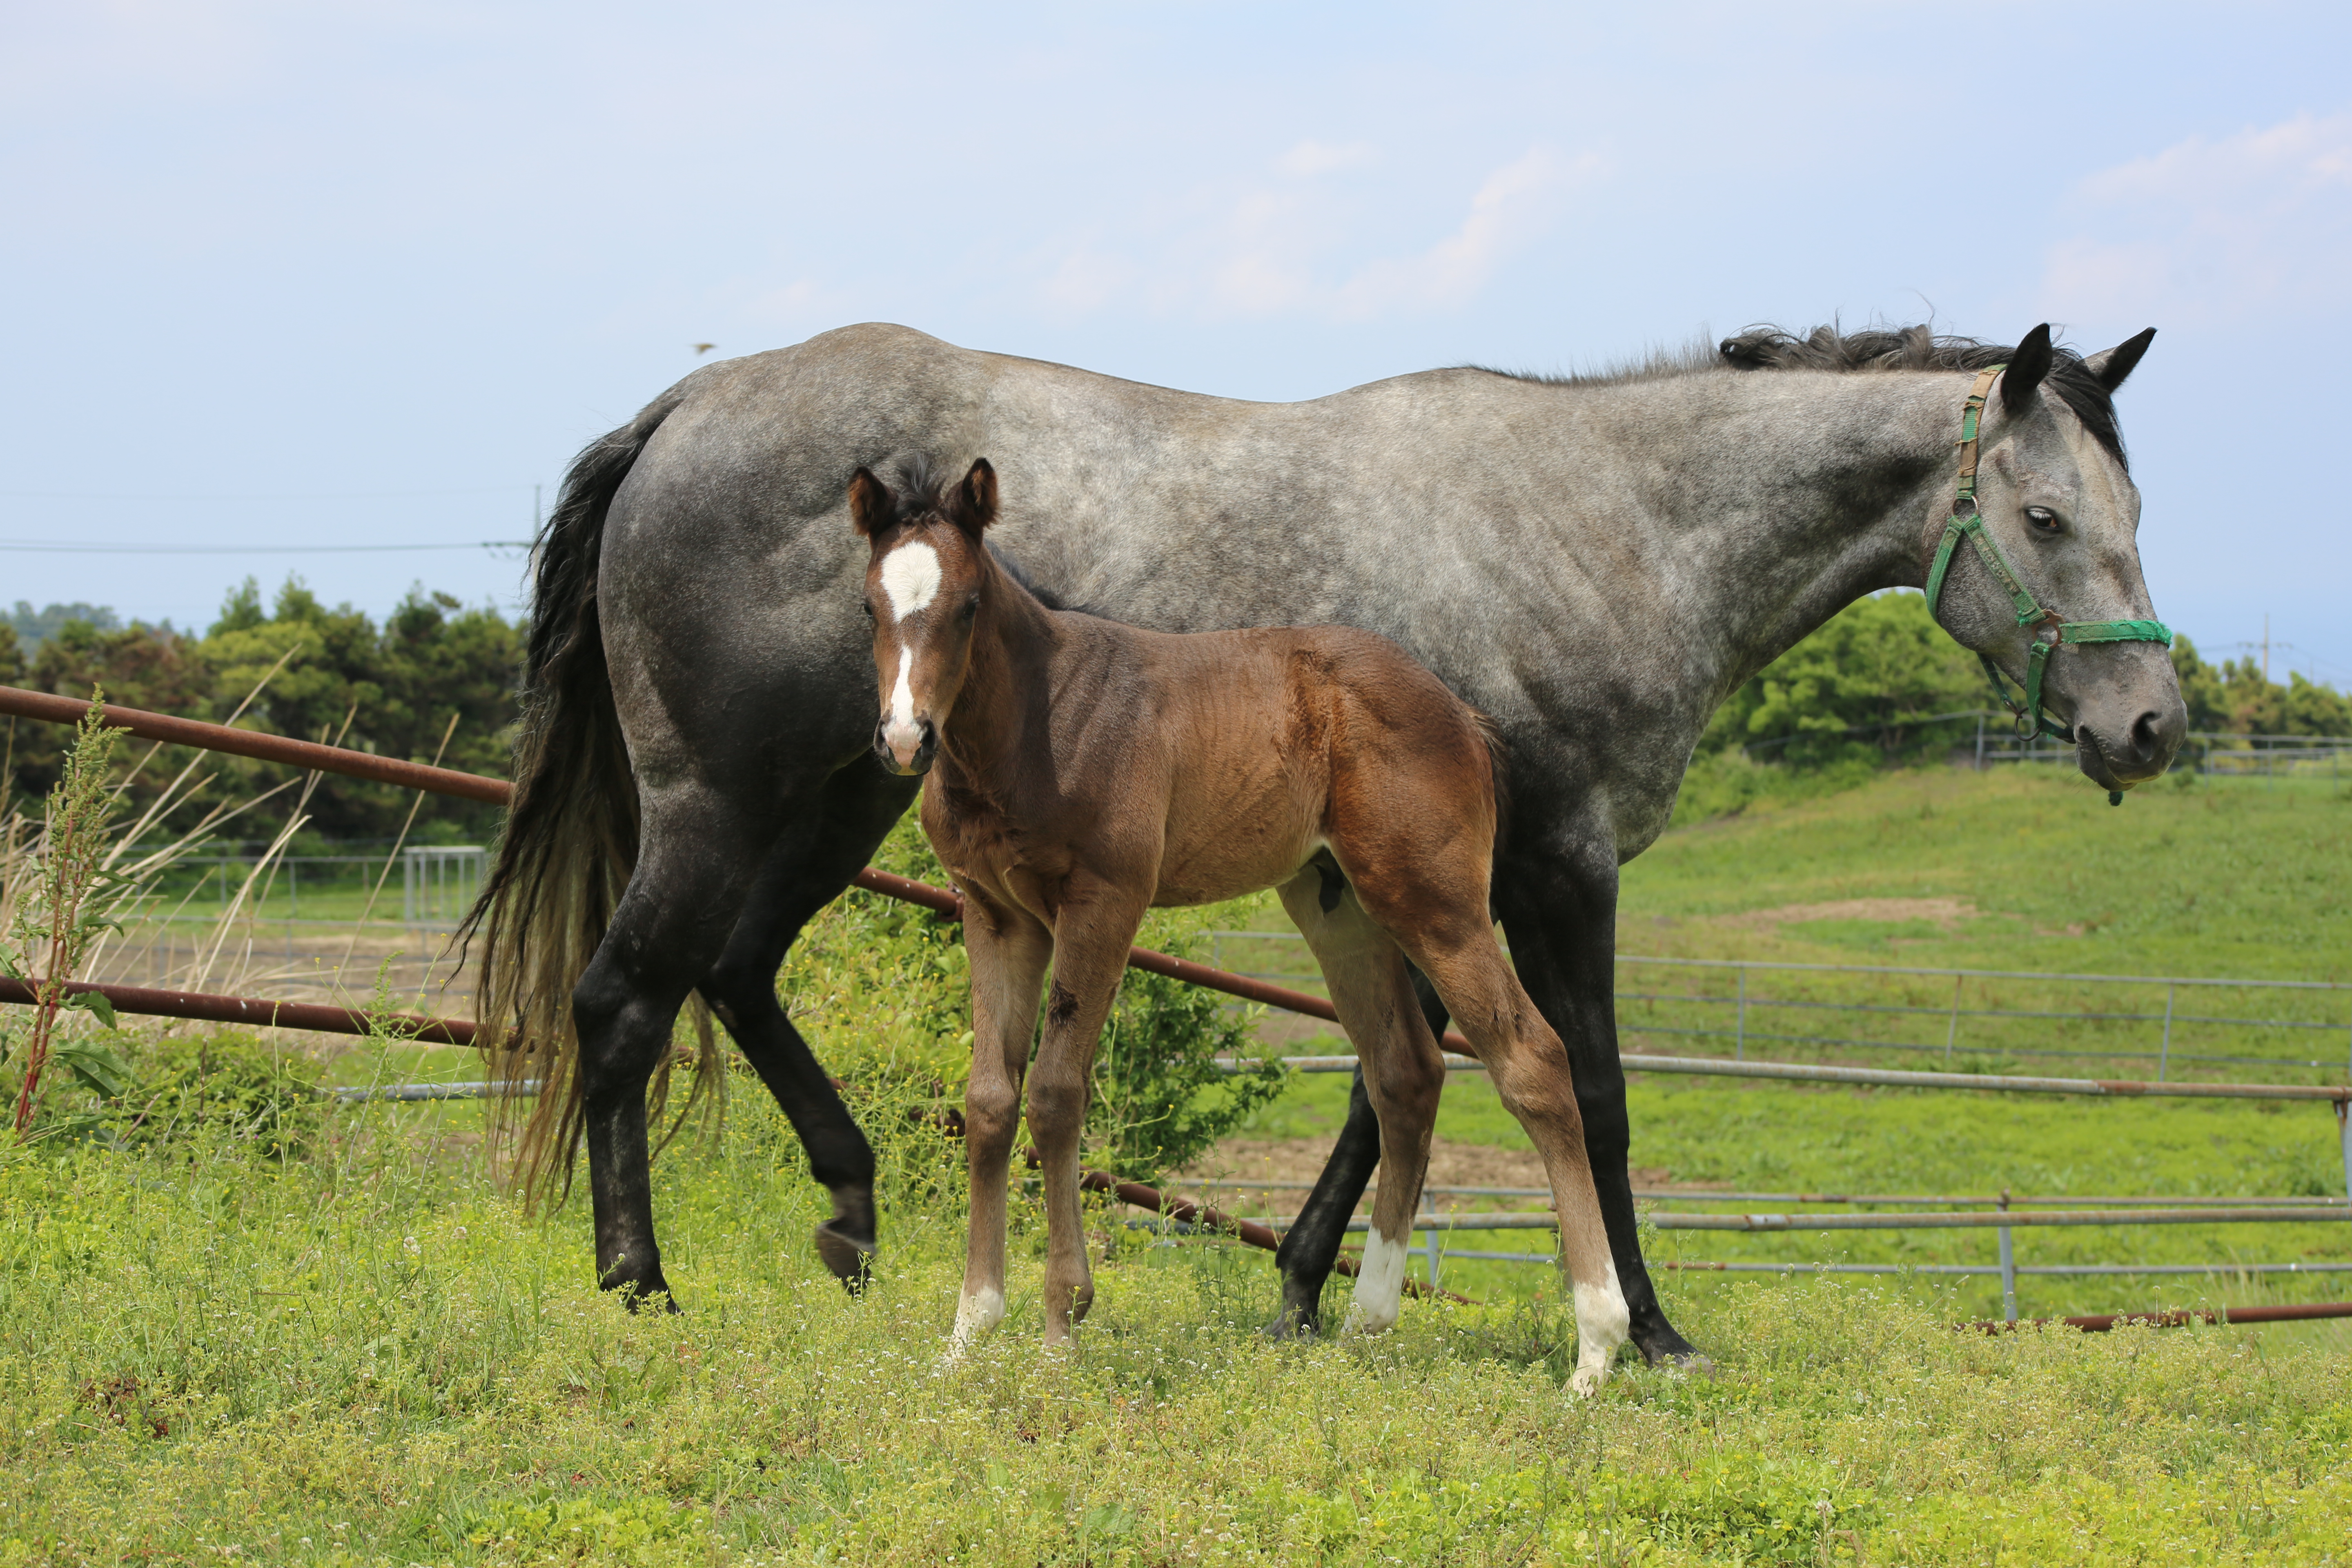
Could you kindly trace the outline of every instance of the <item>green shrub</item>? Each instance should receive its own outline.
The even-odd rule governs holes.
[[[1262,1057],[1245,1070],[1229,1073],[1217,1065],[1217,1057],[1255,1057],[1249,1014],[1234,1012],[1223,994],[1143,970],[1128,971],[1095,1061],[1087,1142],[1098,1160],[1122,1177],[1155,1184],[1166,1172],[1188,1164],[1281,1094],[1287,1083],[1287,1069],[1272,1057]],[[1147,923],[1139,944],[1199,960],[1207,920],[1196,912],[1189,920],[1164,914]]]
[[[119,1093],[104,1098],[89,1125],[99,1141],[142,1146],[184,1143],[242,1146],[261,1158],[282,1161],[304,1155],[316,1143],[332,1103],[320,1088],[323,1069],[312,1059],[244,1033],[226,1030],[202,1036],[153,1037],[120,1030],[106,1039],[132,1079]]]
[[[971,1047],[969,965],[960,927],[915,906],[854,888],[810,921],[778,980],[785,1005],[831,1071],[866,1095],[902,1102],[910,1089],[960,1103]],[[1195,1157],[1280,1091],[1284,1070],[1271,1063],[1232,1076],[1214,1065],[1219,1055],[1248,1054],[1248,1017],[1229,1013],[1220,994],[1132,969],[1127,973],[1097,1056],[1088,1141],[1091,1151],[1123,1176],[1147,1181]],[[940,887],[949,881],[910,811],[872,858],[877,868]],[[1220,917],[1211,910],[1154,912],[1138,938],[1139,944],[1192,955],[1199,932]]]

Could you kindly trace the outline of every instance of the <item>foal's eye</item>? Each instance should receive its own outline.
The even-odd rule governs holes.
[[[861,601],[860,608],[870,622],[876,618],[874,609],[870,601]]]
[[[981,598],[976,595],[965,602],[961,612],[962,618],[968,621],[975,617],[981,604]]]
[[[2055,534],[2061,531],[2062,524],[2057,515],[2047,508],[2030,507],[2024,510],[2026,518],[2037,531],[2046,534]]]

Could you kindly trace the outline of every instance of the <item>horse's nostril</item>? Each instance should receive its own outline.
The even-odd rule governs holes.
[[[2129,732],[2129,739],[2134,761],[2144,762],[2153,759],[2163,746],[2159,716],[2152,710],[2143,712],[2135,721]]]

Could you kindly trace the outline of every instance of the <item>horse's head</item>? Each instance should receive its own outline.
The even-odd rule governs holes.
[[[1981,539],[1959,543],[1931,607],[1953,637],[2036,692],[2076,744],[2082,773],[2114,792],[2147,781],[2164,773],[2187,733],[2187,713],[2143,577],[2136,542],[2141,500],[2128,475],[2110,399],[2147,349],[2154,329],[2086,359],[2053,348],[2047,324],[2037,327],[2012,351],[1984,404],[1975,494]],[[1928,523],[1930,550],[1945,537],[1948,509],[1939,504]]]
[[[973,631],[990,575],[982,533],[997,516],[997,487],[992,466],[978,459],[961,481],[924,493],[897,494],[864,467],[853,477],[848,494],[850,520],[872,548],[865,583],[865,609],[872,622],[881,712],[874,741],[876,755],[891,773],[913,776],[928,772],[970,667]]]

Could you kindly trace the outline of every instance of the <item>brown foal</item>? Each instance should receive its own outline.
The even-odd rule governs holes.
[[[1047,1342],[1066,1341],[1093,1299],[1079,1205],[1079,1145],[1095,1048],[1147,907],[1208,903],[1275,887],[1320,963],[1340,1020],[1358,1049],[1381,1131],[1381,1176],[1349,1322],[1369,1331],[1392,1324],[1445,1068],[1409,981],[1407,958],[1429,978],[1542,1155],[1553,1191],[1579,1328],[1579,1389],[1597,1386],[1627,1331],[1627,1314],[1602,1227],[1565,1049],[1520,987],[1494,935],[1488,893],[1497,813],[1488,734],[1478,716],[1390,641],[1336,626],[1168,636],[1045,606],[996,561],[981,538],[998,511],[997,479],[983,458],[958,483],[897,494],[862,468],[849,487],[849,514],[872,548],[866,584],[883,710],[875,749],[894,773],[924,773],[921,823],[963,896],[975,1032],[965,1119],[971,1198],[967,1268],[953,1333],[959,1347],[1003,1318],[1006,1187],[1024,1076],[1030,1131],[1041,1156],[1050,1237],[1045,1298]],[[1042,984],[1051,965],[1043,1041],[1030,1065]]]

